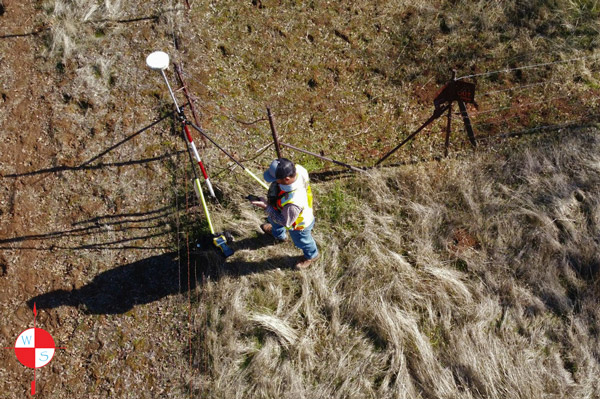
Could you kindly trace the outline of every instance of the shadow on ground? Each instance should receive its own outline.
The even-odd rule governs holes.
[[[170,234],[170,230],[166,229],[168,219],[174,213],[170,207],[163,207],[147,212],[99,216],[92,219],[72,223],[73,228],[66,230],[54,231],[38,234],[32,234],[0,239],[0,249],[11,249],[45,251],[60,250],[86,250],[90,249],[107,250],[140,249],[169,249],[165,246],[134,245],[134,243],[140,241],[148,242],[150,239]],[[67,245],[61,244],[62,239],[69,239],[72,241]],[[119,239],[114,236],[116,232],[123,234]],[[80,244],[72,244],[76,239],[80,239]]]
[[[83,307],[86,312],[94,314],[120,314],[131,310],[134,306],[153,302],[170,295],[186,293],[209,281],[216,281],[224,277],[239,277],[256,273],[261,273],[275,269],[293,269],[295,257],[289,256],[277,257],[255,262],[230,260],[233,258],[224,259],[212,248],[194,252],[193,247],[188,258],[187,247],[178,252],[173,252],[150,257],[130,264],[119,266],[99,274],[88,284],[78,289],[69,290],[56,290],[31,298],[27,304],[32,308],[36,304],[37,309],[55,308],[61,306]],[[241,241],[232,245],[233,249],[249,249],[267,245],[272,241],[260,236]]]

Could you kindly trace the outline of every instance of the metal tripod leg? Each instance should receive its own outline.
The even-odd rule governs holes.
[[[447,123],[447,127],[445,141],[444,157],[447,157],[448,155],[449,142],[451,131],[452,110],[452,103],[449,103],[448,108]]]
[[[435,120],[439,118],[449,107],[449,105],[445,105],[435,109],[434,114],[421,126],[398,145],[379,160],[375,165],[376,167],[400,148],[406,143],[410,140],[423,129]]]
[[[470,120],[466,107],[464,102],[459,100],[458,103],[463,120],[465,125],[465,129],[467,133],[469,139],[473,147],[476,147],[476,143],[473,129]]]

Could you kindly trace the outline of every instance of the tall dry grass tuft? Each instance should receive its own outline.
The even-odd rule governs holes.
[[[597,322],[599,317],[597,292],[600,168],[595,155],[600,148],[600,137],[596,128],[542,137],[521,149],[513,148],[502,153],[481,153],[468,160],[448,160],[373,172],[369,177],[355,176],[344,182],[316,183],[318,224],[315,233],[324,258],[310,270],[300,272],[287,269],[286,255],[294,252],[294,247],[269,245],[239,252],[223,266],[228,271],[249,265],[257,268],[255,273],[226,277],[206,285],[195,315],[198,336],[196,351],[201,380],[196,386],[197,396],[342,398],[349,397],[415,398],[419,397],[494,398],[588,397],[600,394]],[[333,210],[328,195],[358,204]],[[243,208],[251,223],[241,222],[245,228],[258,221]],[[320,201],[330,204],[319,209]]]
[[[76,53],[80,53],[85,52],[90,37],[86,37],[90,29],[89,23],[94,20],[118,17],[120,13],[120,1],[113,2],[106,0],[101,6],[97,1],[83,0],[54,0],[45,2],[43,7],[48,15],[51,28],[51,37],[49,48],[50,56],[60,56],[64,62]]]

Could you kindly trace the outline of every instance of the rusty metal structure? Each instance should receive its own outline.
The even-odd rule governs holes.
[[[455,101],[458,104],[468,138],[474,148],[476,145],[476,140],[466,106],[467,103],[473,104],[477,107],[475,100],[475,84],[456,79],[456,72],[453,70],[451,79],[439,91],[434,100],[434,111],[432,116],[415,131],[408,136],[403,141],[377,161],[375,167],[379,165],[395,152],[412,139],[422,130],[447,112],[447,121],[444,156],[448,155],[449,140],[451,131],[452,113],[452,106]]]
[[[376,162],[375,167],[379,165],[433,122],[446,114],[447,118],[444,153],[447,157],[451,131],[453,107],[455,101],[458,105],[467,136],[472,146],[476,148],[476,140],[474,132],[469,116],[466,104],[473,104],[477,109],[478,105],[475,100],[476,84],[456,79],[456,71],[452,71],[452,77],[439,91],[433,100],[434,110],[432,116],[417,129],[403,140],[394,148]],[[325,157],[323,153],[319,154],[280,141],[271,109],[267,107],[267,118],[270,128],[277,158],[282,158],[282,147],[303,153],[357,172],[365,173],[368,168],[356,167],[340,161]],[[194,107],[183,78],[183,74],[179,66],[175,64],[175,70],[180,83],[191,107],[192,114],[198,125],[198,119]],[[205,133],[194,124],[187,122],[202,133],[202,139],[206,139]]]

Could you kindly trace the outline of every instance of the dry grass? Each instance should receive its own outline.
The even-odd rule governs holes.
[[[450,76],[450,69],[457,68],[459,76],[531,64],[586,57],[576,62],[478,78],[479,112],[471,111],[478,137],[586,118],[597,113],[598,67],[598,32],[597,5],[593,2],[558,1],[548,4],[539,1],[490,3],[485,1],[416,3],[404,1],[342,2],[331,4],[319,1],[308,3],[266,1],[254,2],[220,1],[218,6],[197,1],[188,12],[182,1],[131,3],[118,1],[58,0],[44,2],[45,22],[51,27],[44,54],[69,80],[68,101],[85,106],[112,102],[115,93],[139,93],[134,102],[128,99],[126,108],[134,107],[147,96],[159,96],[168,104],[166,93],[144,68],[142,58],[149,52],[160,48],[169,52],[173,60],[182,65],[202,115],[202,126],[215,133],[215,138],[241,158],[251,158],[269,139],[266,121],[248,126],[232,120],[252,121],[266,116],[265,106],[272,107],[282,140],[358,165],[371,165],[431,115],[433,95]],[[440,155],[443,123],[432,125],[430,134],[423,134],[394,158],[405,161]],[[207,164],[223,166],[229,159],[209,146],[205,154]],[[461,151],[467,144],[461,128],[455,123],[451,151]],[[312,170],[329,166],[303,155],[295,154]],[[516,92],[505,89],[534,84]]]
[[[320,210],[316,234],[324,256],[318,265],[306,272],[275,270],[233,278],[227,277],[206,286],[196,311],[198,375],[195,386],[199,397],[342,397],[579,398],[600,395],[597,327],[598,242],[600,169],[595,156],[600,146],[598,131],[593,129],[555,134],[550,144],[542,136],[529,145],[498,154],[483,153],[470,160],[453,160],[373,173],[373,179],[349,178],[344,195],[360,204],[344,215],[334,214],[335,220],[353,219],[354,229],[331,223],[330,214]],[[239,252],[224,268],[231,271],[250,259],[259,266],[290,252],[290,247],[268,247],[251,253]],[[317,204],[336,192],[339,182],[317,184],[321,197]]]

